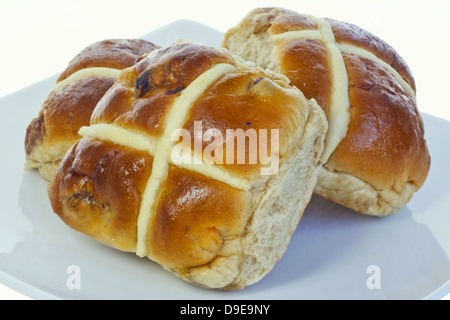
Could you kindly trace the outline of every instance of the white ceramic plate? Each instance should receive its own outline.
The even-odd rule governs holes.
[[[149,260],[108,248],[69,228],[52,212],[46,192],[46,182],[35,172],[24,172],[24,138],[27,125],[36,116],[57,75],[1,99],[0,136],[2,152],[0,170],[0,282],[13,289],[35,299],[426,299],[440,299],[450,291],[450,232],[450,193],[448,185],[450,178],[449,162],[450,122],[424,114],[426,136],[432,159],[432,166],[426,184],[402,210],[387,218],[374,218],[361,215],[314,195],[301,221],[284,256],[270,273],[258,283],[239,291],[229,292],[200,289],[181,280]],[[192,40],[215,46],[220,45],[222,34],[218,31],[191,21],[183,20],[175,22],[142,37],[159,45],[166,45],[180,38]],[[71,265],[79,269],[80,288],[70,287]]]

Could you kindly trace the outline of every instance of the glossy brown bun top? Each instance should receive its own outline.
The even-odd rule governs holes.
[[[239,24],[227,31],[223,40],[223,46],[233,53],[260,66],[285,75],[290,79],[290,83],[298,88],[310,99],[315,99],[326,113],[329,126],[322,160],[325,164],[321,171],[316,192],[325,197],[365,214],[383,216],[398,211],[425,182],[430,166],[430,157],[424,137],[423,123],[416,104],[415,84],[411,71],[400,55],[389,45],[378,37],[354,25],[327,18],[319,18],[280,8],[259,8],[248,13]]]
[[[310,198],[316,181],[326,125],[324,113],[315,102],[309,102],[298,89],[291,87],[285,77],[247,65],[224,50],[189,42],[183,42],[155,50],[135,65],[122,71],[113,86],[100,101],[93,113],[90,125],[80,129],[82,137],[68,152],[49,187],[49,196],[54,210],[68,225],[100,242],[121,250],[135,252],[138,256],[150,258],[183,279],[203,287],[237,289],[259,281],[274,265],[284,252]],[[269,131],[266,141],[258,139],[255,150],[245,147],[246,162],[236,161],[239,153],[230,158],[226,145],[235,139],[226,135],[229,129],[249,132]],[[274,172],[262,174],[267,165],[260,156],[253,164],[247,159],[260,150],[267,151],[266,145],[278,147],[272,154],[280,164]],[[225,138],[211,153],[212,135]],[[176,161],[178,147],[190,161]],[[272,129],[280,133],[273,140]]]
[[[62,81],[74,73],[82,69],[97,67],[102,67],[122,70],[135,64],[141,56],[146,54],[158,47],[154,43],[141,39],[108,39],[93,43],[84,49],[71,60],[66,68],[57,79],[57,82]]]
[[[77,132],[81,127],[89,124],[92,112],[98,102],[113,84],[120,71],[135,64],[142,56],[158,47],[152,43],[139,39],[113,39],[96,42],[90,45],[74,57],[67,67],[58,78],[55,85],[44,102],[38,116],[28,125],[25,141],[25,148],[28,168],[38,168],[41,175],[49,181],[65,153],[80,137]]]

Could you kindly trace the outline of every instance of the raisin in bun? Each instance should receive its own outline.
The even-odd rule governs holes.
[[[392,47],[376,36],[354,25],[336,20],[306,15],[282,8],[259,8],[251,11],[237,25],[226,32],[222,45],[232,53],[263,67],[284,75],[310,99],[314,98],[326,113],[329,127],[321,160],[324,164],[320,172],[315,192],[320,195],[364,214],[379,216],[385,216],[396,212],[410,200],[413,195],[425,182],[430,166],[430,157],[424,137],[423,123],[416,104],[416,89],[414,79],[406,63]]]
[[[82,137],[67,153],[48,189],[53,210],[69,226],[108,246],[149,258],[184,280],[202,287],[233,290],[255,283],[267,274],[283,254],[311,196],[316,182],[327,124],[324,113],[315,101],[309,101],[297,88],[291,87],[285,77],[247,65],[224,50],[190,42],[181,42],[154,51],[135,65],[122,71],[113,86],[99,102],[92,115],[90,125],[80,129]],[[230,135],[228,130],[240,130],[249,136],[267,132],[267,139],[251,140],[241,154],[225,147],[239,140],[237,135]],[[273,159],[272,165],[262,156],[261,151]],[[254,156],[258,152],[256,162],[247,160]],[[242,154],[246,160],[238,161]]]
[[[69,148],[79,139],[78,130],[83,126],[89,124],[91,114],[98,101],[113,84],[120,71],[135,64],[139,58],[157,47],[152,43],[139,39],[113,39],[100,41],[90,45],[83,50],[70,61],[66,69],[62,72],[42,106],[38,116],[32,120],[27,129],[25,140],[26,162],[26,168],[37,168],[39,172],[45,179],[50,180],[54,173],[59,163]]]

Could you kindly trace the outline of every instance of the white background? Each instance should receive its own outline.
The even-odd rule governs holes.
[[[109,38],[136,38],[173,21],[180,19],[191,19],[223,31],[237,23],[251,8],[269,6],[279,6],[322,17],[328,17],[353,23],[377,35],[393,46],[408,64],[416,80],[417,90],[418,106],[421,111],[450,121],[450,103],[446,93],[450,91],[448,78],[450,74],[449,54],[450,50],[450,1],[446,0],[380,0],[374,1],[356,0],[275,1],[253,0],[201,1],[191,0],[179,1],[123,0],[119,1],[71,0],[0,0],[0,97],[16,91],[62,71],[72,57],[88,45],[96,41]],[[27,299],[23,295],[0,285],[0,299]]]

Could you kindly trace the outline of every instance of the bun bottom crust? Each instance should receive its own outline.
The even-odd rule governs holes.
[[[405,183],[403,189],[397,191],[392,188],[380,190],[375,189],[372,185],[347,173],[332,171],[323,166],[319,171],[318,181],[314,191],[318,195],[332,201],[340,204],[362,214],[382,217],[390,215],[396,212],[409,202],[414,194],[418,190],[417,186],[409,182]]]

